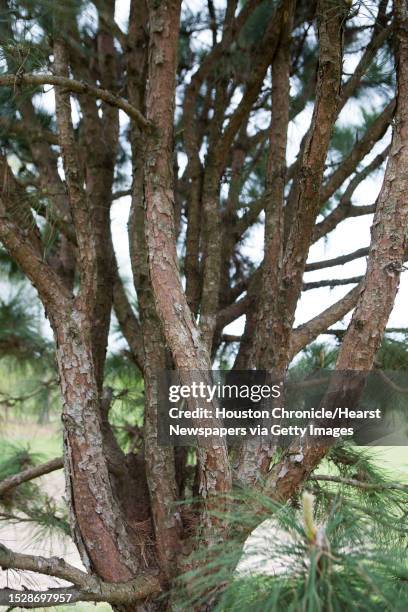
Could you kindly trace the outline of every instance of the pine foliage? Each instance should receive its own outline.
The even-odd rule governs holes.
[[[45,492],[39,483],[35,481],[28,481],[10,490],[0,498],[0,520],[15,523],[29,523],[34,526],[33,537],[41,538],[48,537],[53,534],[69,536],[70,532],[65,507],[59,504]],[[40,463],[45,459],[39,454],[31,452],[29,447],[8,442],[0,439],[0,481],[19,473],[25,469]]]
[[[198,549],[194,556],[195,566],[182,576],[174,594],[175,610],[211,608],[220,612],[247,610],[279,612],[283,610],[317,612],[352,610],[372,611],[389,610],[405,610],[408,605],[408,569],[406,551],[408,532],[404,519],[404,513],[408,492],[382,491],[374,492],[327,482],[317,487],[313,475],[305,487],[308,491],[289,505],[281,506],[256,491],[237,491],[229,500],[230,513],[216,515],[227,522],[227,534],[224,541],[214,544],[210,552],[210,559]],[[358,469],[361,481],[375,483],[379,486],[390,483],[389,476],[377,468],[367,454],[355,448],[338,447],[332,451],[329,460],[339,468],[340,473],[355,476]]]

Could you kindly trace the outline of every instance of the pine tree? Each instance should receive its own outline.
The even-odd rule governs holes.
[[[404,0],[352,3],[341,0],[252,0],[185,6],[178,0],[131,0],[128,23],[119,25],[114,0],[51,2],[47,0],[1,0],[0,143],[0,227],[2,286],[12,286],[14,293],[0,301],[0,405],[37,417],[62,418],[63,457],[43,458],[26,447],[5,445],[0,458],[0,500],[3,519],[30,522],[72,538],[86,569],[79,570],[64,561],[17,553],[0,543],[0,568],[41,573],[69,581],[72,602],[106,601],[117,611],[192,607],[198,609],[345,610],[353,597],[362,610],[406,609],[405,514],[406,487],[378,469],[369,456],[352,446],[306,445],[299,439],[277,449],[269,439],[245,440],[237,450],[223,440],[199,440],[193,448],[163,446],[158,439],[158,371],[174,370],[183,384],[197,371],[209,382],[214,363],[231,371],[261,370],[295,382],[316,372],[354,371],[386,374],[367,402],[394,402],[402,379],[385,371],[406,366],[405,336],[386,328],[406,256],[408,136],[408,17]],[[248,535],[268,518],[285,538],[267,553],[292,565],[278,576],[246,575],[237,570]],[[354,215],[372,221],[371,244],[331,260],[307,263],[311,246]],[[117,260],[112,238],[112,203],[125,197],[130,198],[129,233],[130,284]],[[295,315],[302,294],[317,287],[352,286],[340,299],[298,328]],[[305,282],[304,273],[333,267],[367,256],[364,276]],[[65,508],[57,507],[35,479],[63,467],[66,489]],[[356,190],[368,178],[382,174],[382,188],[375,203],[356,205]],[[258,266],[245,248],[264,225],[263,261]],[[288,164],[290,134],[309,116],[294,162]],[[245,315],[245,329],[240,337],[225,333],[225,327]],[[320,342],[322,334],[333,334],[337,344]],[[345,330],[339,323],[353,310],[351,321]]]

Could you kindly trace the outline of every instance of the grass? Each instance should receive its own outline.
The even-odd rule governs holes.
[[[58,422],[52,422],[46,425],[40,425],[30,420],[17,420],[15,419],[3,424],[1,433],[1,437],[9,442],[20,444],[29,447],[32,452],[37,453],[44,457],[44,461],[58,456],[62,454],[62,431]]]
[[[380,466],[386,468],[391,474],[395,475],[395,479],[401,482],[408,483],[408,447],[402,446],[386,446],[388,447],[379,446],[377,447],[373,447],[373,451],[372,451],[375,462]]]

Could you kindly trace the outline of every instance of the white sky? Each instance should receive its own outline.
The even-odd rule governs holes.
[[[349,253],[370,243],[370,228],[372,221],[372,214],[346,220],[325,238],[313,245],[310,251],[308,261],[318,261]],[[313,317],[347,293],[353,285],[332,288],[323,288],[311,290],[304,293],[298,305],[296,316],[296,325],[303,323]],[[130,279],[130,270],[126,226],[130,202],[130,198],[124,198],[114,204],[112,211],[112,227],[115,247],[122,274]],[[325,278],[344,278],[364,274],[366,263],[364,258],[347,264],[305,274],[305,281],[319,280]],[[400,289],[389,322],[390,327],[408,327],[407,315],[408,293],[408,276],[405,270],[401,277]],[[356,191],[353,198],[353,205],[368,205],[374,203],[381,186],[383,174],[381,171],[377,176],[364,181]],[[311,113],[309,108],[299,115],[289,131],[288,156],[289,162],[296,156],[300,139],[308,127]],[[246,253],[251,255],[254,261],[261,262],[263,253],[263,228],[259,227],[251,232],[245,247]],[[339,122],[358,124],[360,115],[355,106],[348,104],[343,110]],[[122,27],[126,27],[129,5],[129,0],[118,0],[115,18]],[[244,317],[225,328],[230,333],[238,334],[243,331]],[[182,5],[194,9],[201,8],[205,9],[206,3],[199,0],[186,0]],[[390,137],[389,132],[376,147],[372,154],[365,159],[369,161],[383,148]],[[223,8],[224,0],[217,0],[214,5]],[[346,316],[345,323],[350,319]],[[335,327],[341,327],[338,323]]]
[[[308,261],[318,261],[349,253],[359,248],[369,246],[372,215],[345,220],[325,238],[312,246]],[[112,229],[114,245],[122,278],[131,281],[131,274],[128,247],[127,226],[130,203],[130,197],[115,201],[112,208]],[[296,325],[303,323],[313,317],[347,293],[352,286],[348,285],[331,289],[327,288],[314,289],[303,294],[297,309]],[[344,278],[363,274],[365,270],[365,258],[344,265],[305,274],[305,281],[319,280],[325,278]],[[307,107],[289,127],[288,158],[289,163],[296,157],[299,143],[310,122],[311,108]],[[400,288],[389,323],[390,327],[403,327],[408,326],[406,305],[408,301],[408,276],[406,271],[402,274]],[[364,181],[356,191],[353,198],[353,205],[368,205],[374,202],[381,186],[383,173],[379,172],[375,177]],[[256,262],[261,263],[263,252],[263,227],[259,225],[251,231],[244,247],[246,253]],[[339,122],[359,125],[360,114],[356,106],[348,104],[343,110]],[[116,19],[121,27],[126,28],[130,0],[119,0],[117,4]],[[241,319],[229,325],[226,331],[236,334],[242,333],[245,318]],[[389,140],[389,132],[366,159],[370,161],[385,145]],[[48,95],[44,96],[42,102],[50,111],[54,106],[53,91],[51,87]],[[191,8],[206,7],[199,0],[189,0],[183,4]],[[127,118],[121,113],[122,128],[127,122]],[[216,5],[223,6],[223,0],[217,0]],[[128,282],[128,287],[132,291],[132,283]],[[87,14],[88,19],[94,17]],[[346,316],[345,323],[350,318]]]

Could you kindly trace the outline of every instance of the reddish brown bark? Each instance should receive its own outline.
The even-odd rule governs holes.
[[[132,578],[146,565],[167,582],[179,571],[180,552],[191,533],[191,524],[183,524],[174,505],[183,495],[186,482],[186,453],[159,446],[157,439],[157,369],[177,368],[182,382],[205,376],[221,342],[232,337],[221,334],[225,325],[246,313],[244,336],[231,339],[240,343],[235,367],[287,368],[290,358],[358,304],[339,359],[339,366],[364,368],[373,357],[395,295],[403,247],[399,227],[406,217],[400,202],[404,178],[406,130],[404,121],[397,123],[390,163],[375,220],[369,265],[364,283],[302,326],[293,330],[294,311],[302,290],[340,281],[303,282],[303,272],[352,261],[353,254],[305,266],[309,245],[335,228],[345,218],[374,212],[375,206],[357,207],[351,203],[357,186],[380,166],[389,153],[387,148],[361,171],[358,166],[389,127],[394,103],[389,104],[331,175],[323,177],[331,131],[340,109],[361,84],[372,57],[388,36],[390,19],[382,0],[371,39],[355,70],[340,93],[342,28],[347,26],[344,1],[321,0],[318,5],[320,55],[314,116],[297,161],[287,170],[285,160],[287,124],[311,101],[315,80],[312,75],[299,100],[288,100],[288,73],[296,74],[305,46],[297,26],[311,27],[316,3],[280,2],[254,41],[244,25],[262,3],[258,0],[246,1],[236,16],[238,2],[228,1],[220,40],[215,28],[219,15],[210,8],[213,45],[194,73],[196,60],[188,61],[188,83],[184,65],[177,69],[177,46],[183,64],[186,41],[194,32],[179,31],[179,0],[132,0],[128,34],[114,22],[114,2],[94,2],[100,16],[97,31],[83,39],[73,19],[55,34],[54,74],[24,73],[11,61],[0,85],[11,88],[19,111],[13,123],[0,119],[0,126],[26,140],[34,176],[14,178],[4,157],[1,162],[0,240],[38,290],[55,332],[64,403],[65,459],[68,504],[74,538],[91,573],[118,584],[116,592],[99,580],[100,593],[122,612],[136,609],[135,599],[159,592],[159,580],[149,578],[137,586]],[[102,383],[113,286],[114,307],[131,356],[144,375],[145,403],[142,451],[125,456],[117,443],[108,419],[110,398]],[[109,213],[111,201],[123,188],[113,188],[116,154],[125,139],[131,143],[132,165],[132,202],[129,229],[133,278],[137,294],[137,308],[131,304],[113,261]],[[216,500],[231,488],[230,458],[225,442],[208,441],[199,445],[194,491],[210,506],[223,507]],[[293,493],[327,450],[294,448],[269,476],[268,491],[284,500]],[[239,479],[254,484],[270,465],[270,445],[242,447],[237,472]],[[264,208],[266,213],[265,265],[253,272],[240,247]],[[34,88],[46,83],[56,86],[58,136],[53,125],[43,128],[32,99]],[[33,189],[39,202],[37,212],[57,229],[59,245],[45,258],[44,245],[26,194]],[[247,180],[260,170],[270,137],[266,190],[248,198]],[[267,69],[272,64],[272,124],[270,130],[256,126],[257,110],[269,104]],[[316,224],[318,211],[349,180],[338,205],[322,223]],[[181,82],[176,98],[183,101],[181,130],[173,131],[176,69]],[[187,154],[187,170],[178,178],[175,157],[180,149]],[[73,94],[81,111],[79,126],[73,130],[70,103]],[[118,109],[132,120],[118,139]],[[185,238],[186,251],[181,268],[175,242]],[[398,114],[404,114],[403,77],[401,69]],[[13,563],[37,568],[36,560],[13,557]],[[85,597],[81,586],[90,587],[79,574],[75,597]],[[405,32],[400,27],[401,58],[406,52]],[[64,158],[64,180],[58,174],[59,156]],[[397,1],[401,26],[405,6]],[[80,275],[79,291],[74,285],[75,271]],[[228,198],[221,185],[229,181]],[[289,54],[291,34],[296,43]],[[289,198],[284,196],[292,180]]]
[[[281,35],[276,56],[272,64],[272,117],[270,129],[268,161],[266,179],[265,208],[265,233],[264,256],[262,271],[262,279],[261,298],[258,309],[258,317],[255,346],[255,362],[258,368],[268,370],[274,365],[269,343],[264,340],[273,336],[274,313],[270,307],[278,294],[284,249],[283,236],[284,195],[286,171],[286,151],[289,114],[290,41],[295,3],[289,1],[282,16]]]
[[[396,0],[394,4],[395,14],[395,32],[398,46],[397,55],[397,68],[398,88],[391,149],[374,219],[367,269],[355,311],[342,343],[336,366],[336,370],[353,370],[368,371],[372,368],[375,356],[380,344],[395,300],[406,249],[406,235],[408,224],[408,203],[406,197],[408,186],[408,66],[408,10],[404,0]],[[328,451],[327,445],[314,443],[309,446],[295,442],[269,476],[266,490],[272,493],[278,499],[287,500],[315,468]],[[359,377],[357,393],[362,391]]]
[[[56,322],[57,355],[64,406],[63,414],[65,447],[65,472],[67,480],[67,499],[70,511],[71,528],[85,564],[96,572],[107,581],[119,582],[128,580],[135,575],[139,566],[140,553],[138,537],[134,526],[129,525],[114,495],[109,473],[108,458],[104,444],[100,411],[100,396],[94,374],[91,349],[82,327],[83,314],[74,308],[65,321]]]
[[[166,338],[182,380],[189,370],[204,373],[210,369],[210,359],[188,306],[181,282],[177,259],[173,213],[174,201],[172,166],[172,140],[177,38],[180,5],[177,0],[169,0],[156,8],[154,3],[149,3],[150,36],[149,55],[149,83],[146,102],[147,118],[157,127],[148,140],[145,155],[146,236],[148,248],[150,275],[157,308],[163,325]],[[203,497],[210,496],[228,491],[231,485],[231,475],[225,440],[211,442],[207,441],[199,448],[200,478],[200,491]]]
[[[311,125],[305,143],[299,178],[296,185],[296,197],[287,244],[285,250],[280,277],[280,288],[272,306],[274,311],[270,340],[274,355],[269,364],[280,371],[288,367],[290,337],[296,306],[301,290],[302,279],[315,221],[319,211],[319,195],[329,143],[334,123],[337,117],[337,108],[340,90],[342,62],[342,25],[345,7],[333,10],[332,2],[323,0],[318,5],[319,41],[319,64],[315,106]]]
[[[261,290],[255,329],[254,350],[253,362],[259,370],[269,370],[274,366],[273,353],[269,344],[269,338],[273,338],[273,329],[275,312],[271,307],[279,292],[280,276],[283,261],[284,197],[286,170],[286,152],[289,117],[290,38],[293,25],[295,3],[291,1],[286,4],[281,19],[280,38],[272,67],[272,116],[270,130],[268,160],[266,176],[264,257],[262,267]],[[247,485],[254,485],[268,470],[273,449],[269,439],[249,440],[242,445],[237,471],[237,478]]]
[[[129,234],[130,254],[134,283],[138,298],[140,318],[145,389],[143,442],[144,452],[144,466],[149,492],[155,539],[155,547],[159,565],[168,580],[177,572],[177,558],[180,547],[181,524],[177,506],[177,493],[174,450],[158,445],[157,434],[158,404],[158,373],[170,366],[166,360],[168,356],[160,321],[157,314],[149,275],[145,228],[143,193],[144,170],[143,143],[142,136],[136,124],[133,125],[132,150],[134,161],[134,177],[131,207],[128,226]],[[132,104],[143,112],[145,103],[145,74],[147,67],[147,47],[148,13],[146,4],[135,1],[131,5],[131,24],[128,55],[128,69],[132,79],[132,86],[129,92]]]

